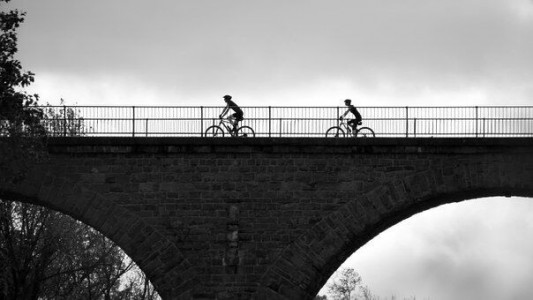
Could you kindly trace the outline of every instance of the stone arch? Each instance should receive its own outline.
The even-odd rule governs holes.
[[[125,208],[108,199],[103,195],[80,184],[65,178],[48,174],[44,176],[40,172],[30,173],[22,182],[8,186],[0,186],[0,198],[9,201],[16,201],[38,205],[61,212],[92,227],[117,244],[139,267],[148,277],[158,292],[164,299],[173,297],[189,288],[196,275],[194,267],[174,244],[139,217]]]
[[[525,167],[516,167],[520,162],[486,164],[466,164],[457,172],[444,176],[442,170],[417,171],[403,177],[383,182],[381,186],[362,194],[354,200],[343,205],[325,217],[283,250],[281,254],[261,279],[260,285],[254,299],[312,299],[333,273],[350,255],[380,233],[415,214],[444,204],[494,196],[514,196],[533,197],[533,169]]]

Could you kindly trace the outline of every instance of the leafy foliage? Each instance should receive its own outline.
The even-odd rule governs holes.
[[[379,297],[378,297],[371,292],[368,286],[360,286],[361,298],[364,300],[379,300]]]
[[[5,172],[4,176],[0,176],[0,182],[16,182],[24,177],[28,164],[35,160],[39,160],[43,155],[44,139],[45,131],[42,125],[43,111],[37,107],[38,96],[25,93],[22,88],[26,87],[34,81],[34,74],[30,72],[23,72],[21,64],[15,57],[17,50],[17,39],[16,30],[24,20],[25,14],[16,10],[0,11],[0,132],[0,169]],[[10,0],[0,0],[0,5],[5,5]]]
[[[132,275],[127,281],[124,288],[123,293],[129,296],[128,300],[129,299],[141,299],[152,300],[159,299],[159,296],[150,282],[144,273],[135,265],[133,265]]]
[[[317,295],[314,300],[327,300],[329,296],[334,300],[384,300],[388,299],[379,297],[372,293],[368,286],[363,286],[361,277],[353,268],[344,268],[335,272],[326,285],[328,292],[328,296],[324,295]],[[416,297],[411,297],[402,299],[406,300],[416,300]],[[393,295],[390,299],[393,300],[398,299]]]
[[[14,56],[18,50],[16,30],[24,20],[25,13],[14,10],[6,12],[0,11],[0,27],[1,31],[0,38],[0,130],[1,135],[28,135],[32,136],[36,135],[40,136],[44,133],[40,121],[42,118],[42,111],[36,107],[38,99],[38,95],[30,95],[20,90],[30,85],[34,80],[34,74],[30,72],[23,72],[21,64]],[[9,2],[9,0],[0,0],[0,4]]]
[[[81,115],[80,111],[74,108],[65,106],[62,98],[59,106],[55,107],[48,105],[44,112],[44,117],[43,122],[45,125],[45,130],[49,136],[82,136],[92,129],[92,128],[85,125],[85,119]]]
[[[362,279],[358,273],[354,269],[350,268],[346,268],[335,274],[333,279],[331,283],[328,287],[328,290],[331,294],[335,300],[350,300],[352,295],[360,284]]]
[[[125,255],[120,248],[91,228],[63,214],[40,207],[21,203],[0,201],[0,266],[0,298],[9,299],[157,299],[158,296],[149,282],[140,271]],[[125,279],[126,275],[133,271],[132,275]]]

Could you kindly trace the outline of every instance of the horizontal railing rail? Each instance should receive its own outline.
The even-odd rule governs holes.
[[[189,137],[204,137],[206,128],[219,122],[219,115],[224,107],[208,106],[160,106],[45,106],[40,108],[45,112],[44,126],[51,136],[120,136],[143,137],[178,136]],[[533,137],[533,106],[482,106],[460,107],[409,107],[357,107],[363,118],[363,126],[372,128],[377,137],[402,137],[406,138],[423,137]],[[253,127],[256,137],[324,137],[328,128],[338,125],[338,118],[346,111],[346,107],[241,107],[244,112],[244,119],[239,125]]]

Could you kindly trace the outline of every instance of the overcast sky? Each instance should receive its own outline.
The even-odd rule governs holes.
[[[14,0],[8,5],[27,11],[27,17],[19,32],[19,57],[25,69],[36,73],[36,81],[30,90],[40,94],[42,101],[57,104],[62,97],[68,104],[93,105],[223,105],[222,96],[230,93],[239,105],[285,105],[338,106],[346,98],[352,98],[356,106],[413,105],[533,105],[533,0],[304,0],[127,0]],[[467,202],[434,209],[413,217],[383,233],[357,252],[348,262],[355,266],[371,289],[378,295],[416,296],[420,299],[522,299],[533,297],[531,223],[533,207],[529,200],[498,199]]]
[[[61,0],[14,0],[11,4],[28,12],[27,19],[20,31],[20,56],[25,68],[38,74],[35,87],[46,102],[57,102],[59,97],[82,104],[189,105],[219,105],[223,94],[232,94],[239,105],[342,105],[341,99],[352,98],[358,106],[401,105],[438,105],[531,104],[533,97],[533,4],[532,0],[302,0],[157,0],[151,1],[129,0],[101,0],[83,1]]]
[[[486,198],[445,205],[420,213],[388,229],[361,248],[345,262],[342,268],[352,267],[361,274],[364,284],[383,299],[389,299],[395,295],[397,300],[410,299],[414,296],[419,300],[429,299],[434,300],[520,300],[533,299],[533,245],[531,238],[533,231],[533,201],[529,198]]]

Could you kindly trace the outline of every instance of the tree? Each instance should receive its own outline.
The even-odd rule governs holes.
[[[361,298],[364,300],[379,300],[379,297],[375,296],[370,290],[368,286],[360,286]]]
[[[334,275],[331,282],[328,286],[328,292],[332,295],[333,299],[338,300],[350,300],[352,293],[356,291],[357,287],[360,285],[362,280],[359,274],[352,268],[346,268],[339,271],[341,272],[337,271]]]
[[[335,300],[353,300],[351,299],[359,300],[380,300],[381,298],[372,293],[368,286],[363,286],[361,277],[353,268],[346,268],[341,270],[337,270],[327,283],[326,286],[330,296]],[[327,297],[325,296],[316,295],[315,299],[327,299]],[[408,298],[402,298],[405,300],[416,300],[415,296]],[[396,299],[396,296],[392,296],[391,300]]]
[[[34,80],[34,74],[30,72],[23,72],[20,61],[16,60],[14,56],[18,50],[17,45],[17,41],[16,30],[24,20],[25,13],[14,10],[6,12],[0,11],[0,27],[1,31],[0,38],[0,118],[3,121],[0,133],[21,134],[22,132],[31,134],[42,133],[42,128],[40,121],[42,113],[36,106],[38,99],[38,95],[30,95],[18,89],[30,85]],[[10,2],[10,0],[0,0],[0,5]]]
[[[85,125],[85,119],[81,116],[81,112],[71,107],[65,106],[65,101],[61,98],[60,103],[61,107],[55,107],[48,105],[44,111],[44,115],[43,117],[46,131],[49,136],[81,136],[87,133],[87,132],[93,128]]]
[[[154,300],[159,299],[159,296],[150,282],[144,273],[134,264],[132,275],[126,283],[126,287],[124,290],[125,293],[129,295],[129,299],[146,300]]]
[[[61,213],[32,205],[15,202],[0,201],[0,271],[0,299],[144,299],[149,300],[158,299],[157,293],[141,271],[128,259],[120,248],[93,229]],[[129,279],[124,279],[125,275],[133,271]]]
[[[17,181],[24,177],[28,164],[41,158],[43,154],[45,132],[41,122],[43,115],[42,110],[37,107],[38,95],[30,95],[21,90],[34,82],[34,74],[30,72],[23,72],[21,64],[14,56],[18,50],[16,30],[24,20],[25,13],[14,10],[9,11],[0,11],[0,135],[0,169],[4,173],[0,177],[0,183]],[[0,7],[11,1],[9,0],[0,0]]]

